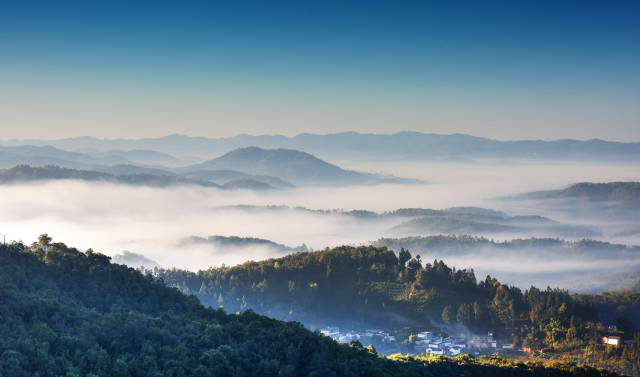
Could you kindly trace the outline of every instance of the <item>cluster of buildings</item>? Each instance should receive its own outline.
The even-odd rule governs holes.
[[[491,332],[486,335],[473,335],[469,334],[456,336],[448,336],[443,334],[426,331],[415,333],[409,336],[403,336],[398,339],[387,331],[371,329],[360,331],[352,330],[342,331],[337,327],[326,327],[320,330],[322,334],[342,343],[349,343],[353,341],[358,341],[364,345],[371,344],[384,353],[407,352],[415,354],[425,354],[449,356],[454,356],[464,353],[476,355],[485,354],[490,354],[500,351],[514,350],[513,344],[502,344],[494,338]]]
[[[379,352],[386,354],[397,353],[424,354],[448,356],[455,356],[463,353],[476,356],[497,353],[509,353],[517,351],[512,343],[504,343],[494,338],[493,333],[489,332],[485,335],[472,334],[468,333],[455,336],[449,336],[445,334],[428,331],[413,333],[404,332],[400,335],[392,335],[387,331],[375,329],[359,330],[341,330],[337,327],[328,326],[319,331],[324,335],[330,337],[340,343],[350,343],[357,340],[364,345],[372,344]],[[606,335],[601,340],[602,344],[614,347],[620,347],[623,343],[621,337],[616,335]],[[530,353],[532,349],[524,347],[521,351]]]
[[[494,339],[493,334],[490,332],[485,335],[471,335],[449,336],[437,335],[428,331],[424,331],[415,335],[414,347],[416,352],[437,355],[455,356],[464,353],[474,354],[478,355],[482,353],[493,353],[499,350],[505,351],[514,349],[513,344],[501,344],[498,340]]]
[[[463,352],[463,349],[468,348],[464,338],[460,337],[449,337],[437,336],[428,331],[426,331],[415,334],[413,343],[416,352],[434,355],[443,355],[454,356]]]
[[[391,344],[396,342],[396,337],[383,330],[370,329],[360,332],[354,330],[342,331],[337,327],[325,327],[319,331],[324,335],[330,337],[340,343],[349,343],[353,341],[359,341],[362,343],[384,343]]]

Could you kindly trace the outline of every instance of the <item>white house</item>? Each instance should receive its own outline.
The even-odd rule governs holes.
[[[450,355],[455,356],[455,355],[459,355],[461,353],[461,349],[457,348],[449,348],[449,351]]]
[[[615,346],[616,347],[620,345],[621,343],[621,338],[618,336],[606,336],[602,338],[604,344],[609,345]]]
[[[444,350],[442,349],[427,348],[425,352],[433,355],[444,355]]]

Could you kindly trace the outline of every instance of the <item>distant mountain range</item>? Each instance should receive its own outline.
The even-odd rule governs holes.
[[[25,146],[0,147],[0,168],[11,168],[16,166],[53,167],[102,173],[101,180],[118,181],[106,175],[120,176],[125,175],[160,177],[167,182],[176,181],[183,183],[189,182],[206,186],[219,186],[259,190],[291,188],[295,185],[306,185],[335,186],[389,183],[414,184],[418,181],[346,170],[301,151],[284,149],[265,149],[254,147],[236,149],[217,158],[198,163],[180,167],[160,165],[150,165],[138,162],[155,163],[164,162],[174,166],[179,160],[167,154],[144,150],[112,150],[105,152],[87,154],[67,151],[51,146]],[[86,173],[81,177],[76,173],[76,179],[87,179]],[[63,174],[59,171],[54,174]]]
[[[53,140],[10,140],[0,141],[1,145],[49,145],[72,151],[147,150],[156,151],[182,157],[192,157],[207,158],[241,148],[252,146],[269,149],[292,149],[304,151],[332,161],[354,159],[363,161],[380,160],[430,160],[453,161],[488,158],[549,159],[560,159],[584,161],[640,161],[640,143],[622,143],[595,139],[582,141],[568,139],[548,141],[530,140],[502,141],[462,134],[440,134],[413,132],[402,132],[391,134],[365,134],[354,132],[332,134],[311,134],[305,133],[290,137],[279,135],[240,135],[223,138],[192,137],[176,134],[158,138],[128,139],[100,139],[89,137],[83,137]],[[121,156],[130,159],[132,156]]]
[[[454,207],[440,210],[420,208],[405,208],[381,213],[362,210],[343,211],[339,210],[314,210],[301,207],[236,205],[219,207],[216,210],[235,210],[253,213],[272,213],[284,216],[299,214],[326,216],[338,216],[350,221],[355,221],[364,229],[382,229],[381,234],[391,237],[421,236],[447,234],[452,235],[473,235],[509,237],[558,237],[574,239],[601,236],[601,231],[596,227],[558,222],[542,216],[511,216],[503,212],[483,208],[469,207]]]
[[[308,153],[295,150],[283,149],[264,149],[256,147],[248,147],[234,150],[214,159],[179,169],[184,172],[192,172],[229,170],[262,176],[274,176],[298,185],[338,185],[361,184],[392,183],[415,183],[419,181],[387,177],[347,170],[319,159]]]
[[[73,168],[95,168],[101,166],[126,165],[161,166],[169,166],[185,165],[180,160],[168,154],[149,150],[111,150],[102,152],[72,151],[65,150],[49,145],[21,145],[17,146],[0,146],[0,167],[6,168],[21,164],[35,165],[46,164],[55,164],[62,167]]]
[[[150,150],[114,150],[100,151],[98,152],[89,150],[87,151],[80,151],[94,158],[99,158],[108,160],[111,159],[117,160],[118,159],[125,159],[133,163],[150,166],[159,166],[174,167],[184,165],[185,161],[179,159],[169,154]]]
[[[74,180],[94,182],[106,182],[138,186],[163,187],[186,185],[192,185],[213,188],[225,189],[270,190],[275,188],[267,183],[249,178],[244,178],[226,181],[221,185],[205,180],[201,180],[169,174],[165,175],[140,173],[122,174],[113,174],[89,170],[80,170],[63,168],[56,166],[33,167],[26,165],[19,165],[9,169],[0,170],[0,184],[9,184],[44,181],[61,180]]]
[[[573,199],[592,202],[617,203],[621,205],[636,207],[640,207],[640,182],[620,182],[598,183],[583,182],[575,184],[563,189],[533,192],[524,194],[518,196],[519,198],[534,199]]]
[[[114,175],[106,173],[88,170],[80,170],[63,168],[56,166],[33,167],[26,165],[19,165],[10,169],[0,170],[0,184],[7,184],[27,182],[58,180],[75,180],[97,182],[108,182],[122,184],[143,186],[162,187],[181,185],[194,185],[208,187],[222,188],[224,187],[207,181],[200,181],[171,175],[131,174]]]
[[[282,179],[276,177],[264,175],[253,175],[233,170],[196,170],[181,174],[182,176],[194,179],[204,180],[223,185],[230,182],[234,182],[250,180],[260,182],[269,186],[277,188],[291,188],[295,186]]]
[[[632,220],[636,226],[631,230],[620,227],[619,232],[640,232],[637,221],[640,220],[640,182],[620,182],[598,183],[583,182],[572,185],[563,189],[532,192],[511,196],[503,199],[509,201],[529,201],[540,207],[552,209],[557,212],[564,212],[573,216],[590,217],[600,219],[607,218],[621,220]]]
[[[476,235],[485,234],[510,234],[514,235],[533,234],[540,236],[585,237],[599,236],[600,232],[596,228],[579,225],[563,224],[541,216],[511,216],[495,211],[494,215],[476,211],[462,211],[456,208],[443,210],[409,209],[396,211],[395,214],[402,215],[410,215],[411,219],[403,222],[391,229],[392,233],[402,235],[447,234],[472,234]]]
[[[471,207],[454,207],[442,210],[415,208],[402,209],[382,214],[387,217],[395,217],[408,218],[389,230],[391,234],[408,236],[446,234],[471,235],[509,235],[514,236],[533,235],[545,237],[561,237],[578,238],[599,236],[600,232],[597,228],[580,225],[565,224],[540,216],[511,216],[503,212],[488,209]]]

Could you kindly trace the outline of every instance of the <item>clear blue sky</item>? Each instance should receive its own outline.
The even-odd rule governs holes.
[[[4,138],[44,138],[89,135],[104,137],[157,136],[175,132],[193,135],[220,136],[242,133],[359,132],[393,132],[401,130],[447,133],[461,132],[504,139],[525,138],[602,138],[640,142],[640,1],[470,1],[436,2],[370,1],[366,2],[294,1],[218,2],[210,1],[99,2],[32,1],[5,1],[0,12],[0,127]]]

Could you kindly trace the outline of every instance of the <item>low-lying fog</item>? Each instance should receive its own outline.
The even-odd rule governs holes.
[[[205,243],[190,244],[184,240],[192,236],[206,237],[214,235],[264,238],[291,247],[304,244],[313,249],[349,244],[355,245],[366,244],[387,235],[397,221],[390,218],[372,221],[334,213],[320,213],[305,211],[234,208],[228,206],[243,205],[279,205],[317,209],[371,210],[379,212],[409,207],[442,209],[454,206],[474,206],[504,210],[510,214],[531,214],[537,209],[517,207],[513,204],[492,200],[497,197],[542,189],[560,188],[575,182],[589,181],[640,180],[640,167],[546,163],[444,164],[405,164],[371,166],[351,164],[348,168],[421,179],[430,182],[425,185],[387,185],[333,188],[297,188],[292,190],[267,192],[229,191],[196,187],[148,188],[110,184],[69,181],[7,186],[0,186],[0,232],[9,240],[33,242],[40,233],[49,233],[54,239],[82,249],[91,248],[110,255],[115,255],[127,251],[142,254],[164,266],[195,270],[223,264],[228,265],[282,255],[282,250],[276,251],[269,246],[239,247],[236,252],[223,251]],[[490,265],[482,264],[476,259],[477,266],[472,266],[463,258],[444,258],[445,262],[461,267],[474,267],[480,277],[485,270],[523,285],[528,282],[512,278],[524,263],[529,266],[522,274],[557,272],[564,269],[575,270],[570,261],[533,263],[518,259]],[[596,269],[608,268],[600,260],[597,264],[582,260],[579,268]],[[582,219],[562,219],[549,215],[552,219],[581,224]],[[611,261],[610,268],[619,268],[621,261]],[[514,235],[503,234],[492,238],[508,239]],[[640,243],[638,239],[630,238],[625,241]]]

